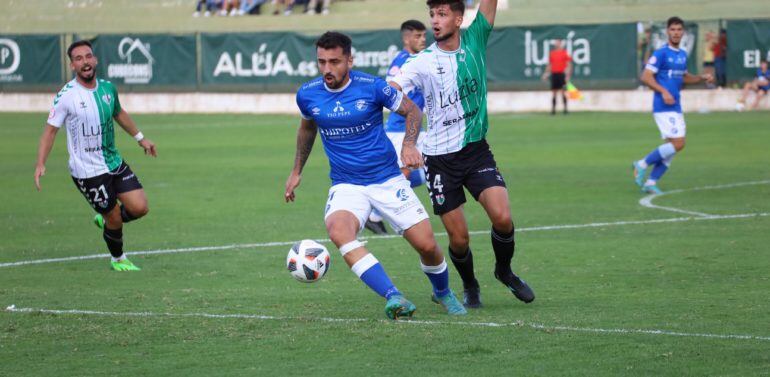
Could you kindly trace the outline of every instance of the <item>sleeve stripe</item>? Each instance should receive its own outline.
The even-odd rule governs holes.
[[[659,70],[658,69],[656,66],[649,64],[648,63],[645,67],[645,69],[652,71],[654,73],[658,73]]]
[[[403,92],[399,91],[395,91],[397,92],[397,97],[393,104],[389,109],[394,112],[396,112],[400,107],[403,101],[404,96]],[[392,89],[395,90],[395,88]]]

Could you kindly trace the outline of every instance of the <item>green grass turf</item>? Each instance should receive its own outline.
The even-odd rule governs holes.
[[[7,0],[0,2],[0,33],[55,33],[186,32],[200,31],[219,32],[264,31],[270,30],[318,32],[332,28],[337,30],[370,29],[396,29],[404,20],[416,18],[427,22],[428,16],[424,0],[386,0],[340,1],[333,3],[330,15],[313,17],[296,14],[290,17],[270,15],[273,5],[265,6],[265,16],[192,18],[195,0]],[[760,0],[689,0],[685,1],[587,0],[509,0],[509,9],[499,12],[496,25],[525,25],[652,21],[663,21],[675,14],[687,20],[708,20],[770,17],[770,9]]]
[[[107,258],[0,268],[0,306],[118,312],[241,314],[275,316],[279,319],[114,316],[0,312],[0,375],[283,375],[299,373],[321,375],[605,375],[767,375],[770,369],[768,253],[770,216],[519,232],[515,268],[534,288],[538,299],[528,306],[517,301],[493,279],[489,235],[481,234],[471,237],[485,306],[464,318],[448,318],[429,298],[429,284],[420,270],[416,255],[402,239],[372,239],[368,244],[402,291],[418,305],[416,320],[458,322],[449,324],[401,324],[384,321],[383,303],[348,270],[334,247],[330,272],[319,284],[296,283],[284,269],[288,246],[240,247],[230,250],[132,257],[144,270],[138,273],[110,273]],[[283,186],[293,159],[297,117],[244,115],[136,115],[140,128],[159,145],[159,159],[145,158],[130,138],[121,133],[117,145],[145,186],[152,210],[147,217],[125,227],[126,249],[134,251],[326,238],[322,217],[328,186],[328,168],[319,140],[306,168],[295,204],[283,204]],[[629,164],[660,143],[650,114],[576,113],[567,117],[526,114],[492,116],[489,140],[508,186],[518,229],[553,225],[664,219],[688,216],[639,206]],[[90,224],[92,212],[68,177],[64,135],[58,137],[40,193],[35,191],[32,178],[37,142],[46,114],[1,114],[0,119],[0,263],[105,253],[100,232]],[[769,179],[767,113],[688,114],[688,145],[661,184],[664,191]],[[721,215],[770,212],[770,183],[717,190],[689,191],[660,197],[654,204]],[[560,330],[557,325],[583,329],[635,329],[722,335],[752,335],[766,340]],[[484,231],[490,226],[478,204],[466,206],[471,230]],[[459,322],[519,323],[503,327],[468,326]],[[452,287],[461,292],[459,277],[451,271]],[[323,322],[320,317],[361,321]],[[434,231],[444,231],[433,217]],[[427,204],[424,187],[417,192]]]

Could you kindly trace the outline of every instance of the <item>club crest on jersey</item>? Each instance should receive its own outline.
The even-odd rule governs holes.
[[[355,105],[356,109],[360,111],[364,111],[367,107],[368,106],[366,101],[364,100],[357,100]]]
[[[102,96],[102,100],[107,104],[110,105],[112,100],[111,96],[110,94],[106,94]]]
[[[409,198],[409,196],[405,189],[398,189],[396,193],[396,197],[400,199],[402,201],[407,201]]]
[[[392,92],[392,90],[390,86],[385,86],[382,90],[383,93],[387,96],[391,96]]]
[[[435,196],[435,199],[438,205],[443,205],[445,201],[445,198],[443,194]]]

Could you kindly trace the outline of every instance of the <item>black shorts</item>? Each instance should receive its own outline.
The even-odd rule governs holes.
[[[83,179],[72,177],[73,181],[83,195],[96,212],[101,214],[105,214],[111,211],[117,203],[117,195],[123,193],[143,188],[138,179],[127,164],[124,162],[114,171],[94,177]]]
[[[564,73],[552,73],[550,77],[551,85],[551,90],[557,90],[562,89],[565,87],[566,83],[566,77]]]
[[[467,201],[462,187],[466,187],[477,202],[482,192],[488,188],[497,186],[506,187],[504,180],[497,167],[492,153],[485,139],[468,145],[458,152],[443,155],[431,156],[425,156],[426,176],[426,182],[435,215],[441,215],[457,208]]]

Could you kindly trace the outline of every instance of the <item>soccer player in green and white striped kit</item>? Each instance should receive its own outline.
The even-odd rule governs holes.
[[[479,284],[474,274],[473,257],[469,245],[469,232],[463,209],[465,200],[464,186],[483,207],[492,223],[491,239],[496,261],[494,275],[520,300],[528,303],[534,300],[534,293],[526,283],[513,273],[511,266],[514,250],[514,231],[507,189],[485,138],[488,129],[486,63],[486,46],[496,14],[497,0],[481,0],[476,18],[467,30],[461,35],[460,28],[464,16],[465,6],[463,0],[427,0],[432,28],[436,42],[404,64],[399,75],[390,84],[407,93],[417,87],[424,94],[428,127],[422,151],[425,161],[427,183],[435,214],[440,216],[449,236],[449,249],[451,258],[463,281],[465,307],[476,308],[481,306]]]
[[[147,155],[157,156],[154,143],[144,137],[126,111],[121,107],[116,88],[111,82],[95,78],[97,60],[88,41],[78,41],[70,45],[67,51],[75,78],[66,84],[56,96],[40,141],[34,178],[37,189],[41,190],[40,179],[46,172],[45,164],[59,128],[66,126],[69,157],[69,167],[73,181],[79,190],[96,212],[95,222],[103,231],[103,237],[112,256],[111,269],[118,271],[136,271],[140,269],[127,259],[123,252],[123,224],[146,215],[148,211],[147,199],[139,180],[122,158],[115,146],[113,118],[129,134],[135,139]]]

